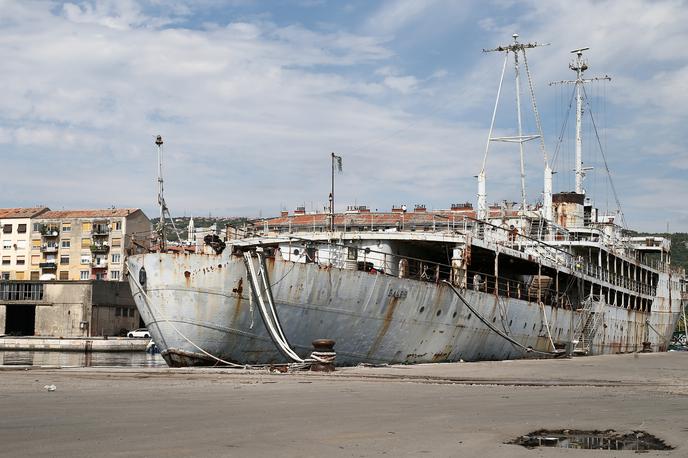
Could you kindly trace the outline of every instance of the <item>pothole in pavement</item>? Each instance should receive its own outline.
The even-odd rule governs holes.
[[[628,450],[633,451],[670,450],[674,448],[653,435],[643,431],[636,431],[625,433],[617,432],[613,430],[600,431],[596,430],[591,431],[570,429],[558,430],[550,430],[542,429],[520,437],[507,443],[521,445],[528,448],[543,447],[601,450]]]

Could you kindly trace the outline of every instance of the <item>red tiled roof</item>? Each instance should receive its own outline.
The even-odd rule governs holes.
[[[76,218],[96,218],[119,217],[125,217],[141,209],[136,208],[122,208],[120,209],[101,209],[79,210],[71,210],[49,211],[41,215],[42,218],[49,219]]]
[[[430,224],[434,222],[439,225],[453,221],[457,223],[465,217],[476,218],[476,212],[471,209],[447,210],[403,212],[384,212],[340,213],[335,214],[335,226],[349,225],[366,226],[372,225],[377,226],[393,226],[403,221],[404,225],[415,224]],[[280,226],[284,225],[301,226],[315,225],[320,226],[327,225],[329,215],[324,213],[300,215],[281,216],[256,222],[257,227],[266,223],[270,226]],[[490,217],[496,217],[503,213],[501,209],[490,208]],[[514,216],[518,213],[514,210],[508,210],[505,215]]]
[[[0,219],[23,218],[30,218],[35,217],[49,211],[50,209],[46,207],[32,207],[30,208],[0,208]]]

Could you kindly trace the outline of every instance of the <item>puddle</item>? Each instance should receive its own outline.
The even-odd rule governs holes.
[[[526,435],[522,436],[508,443],[520,445],[528,448],[543,447],[602,450],[622,450],[639,451],[662,450],[672,450],[673,448],[660,439],[643,431],[635,431],[627,433],[622,433],[611,430],[602,431],[566,430],[539,430]]]

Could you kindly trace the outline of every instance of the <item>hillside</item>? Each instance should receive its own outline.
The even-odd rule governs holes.
[[[196,229],[201,228],[206,228],[216,224],[217,229],[224,229],[228,224],[234,226],[243,225],[247,220],[247,218],[241,217],[193,217],[194,221],[194,226]],[[174,223],[182,239],[182,240],[186,239],[190,217],[173,217]],[[174,230],[171,223],[168,221],[166,229],[166,240],[176,242],[178,239],[177,235]],[[155,228],[158,222],[159,218],[154,218],[150,220]]]

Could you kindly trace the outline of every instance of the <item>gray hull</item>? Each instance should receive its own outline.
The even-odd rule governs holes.
[[[300,356],[308,357],[313,339],[328,338],[336,341],[337,364],[348,365],[360,363],[410,363],[513,359],[532,355],[498,335],[475,317],[447,285],[370,273],[287,261],[278,258],[266,261],[277,311],[289,343]],[[140,313],[169,365],[179,366],[218,364],[218,359],[243,364],[287,363],[277,350],[265,328],[256,305],[250,303],[243,258],[226,253],[221,255],[153,253],[129,257],[130,284]],[[552,342],[560,348],[571,341],[572,330],[579,326],[580,314],[567,309],[545,306],[519,299],[501,297],[469,289],[463,295],[477,312],[524,346],[540,351],[553,351]],[[665,350],[680,311],[680,302],[655,299],[651,313],[601,304],[601,321],[591,346],[592,354],[640,351],[647,340],[655,351]],[[137,281],[142,266],[146,272],[145,284]]]

